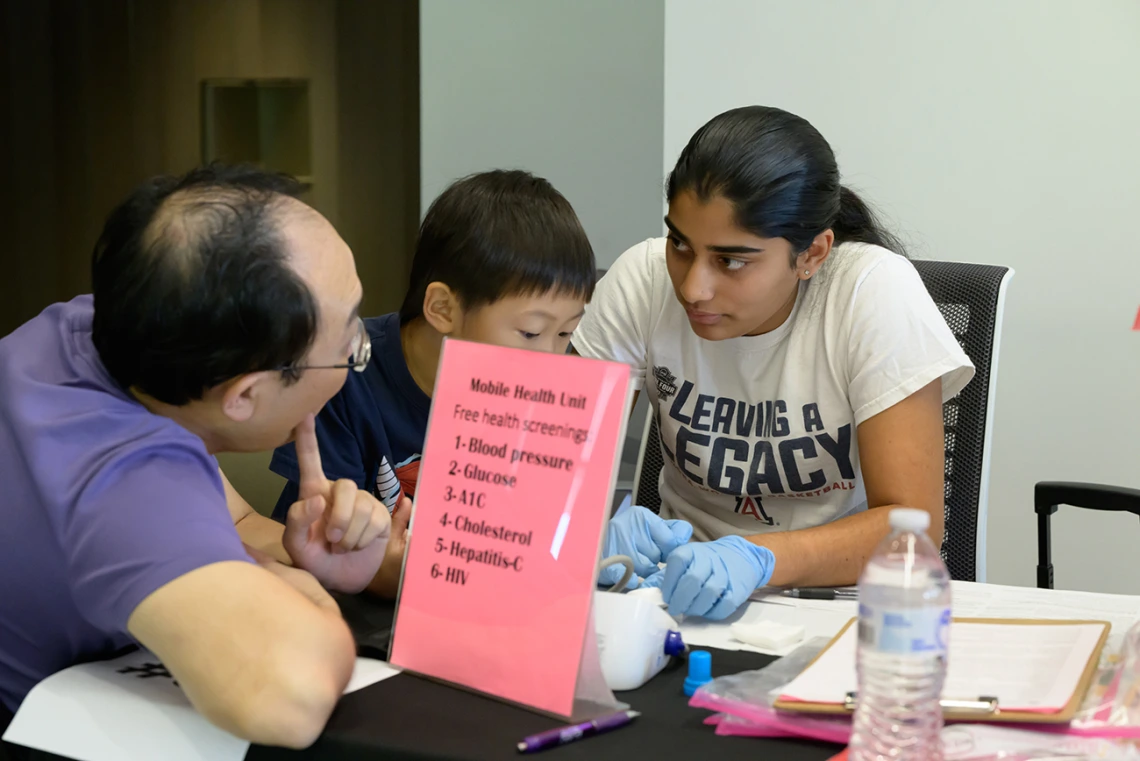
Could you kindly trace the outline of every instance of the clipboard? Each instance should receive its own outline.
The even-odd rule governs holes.
[[[1080,708],[1095,676],[1111,627],[1109,621],[1085,620],[966,618],[954,617],[952,622],[1001,625],[1049,626],[1100,625],[1103,629],[1070,699],[1061,710],[1051,713],[1020,711],[1002,711],[999,696],[979,696],[976,700],[960,699],[969,696],[957,696],[953,699],[942,699],[944,721],[1050,724],[1070,723]],[[849,693],[843,703],[815,703],[777,699],[772,705],[777,710],[800,713],[850,716],[855,708],[855,698]],[[815,664],[858,620],[853,617],[812,661],[807,668]]]

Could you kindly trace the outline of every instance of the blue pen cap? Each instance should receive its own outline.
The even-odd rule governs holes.
[[[700,686],[712,680],[711,673],[711,654],[706,651],[690,651],[688,658],[689,670],[683,686],[684,694],[691,697]]]
[[[684,654],[687,648],[682,639],[681,633],[674,630],[667,631],[664,647],[664,651],[667,656],[680,656]]]

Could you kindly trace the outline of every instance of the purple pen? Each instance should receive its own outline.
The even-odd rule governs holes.
[[[575,725],[551,730],[527,737],[517,745],[519,752],[524,753],[530,753],[565,744],[581,738],[601,733],[627,725],[640,715],[638,711],[627,710]]]

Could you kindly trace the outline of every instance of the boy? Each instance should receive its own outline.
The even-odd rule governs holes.
[[[442,342],[446,337],[564,354],[596,282],[596,267],[590,243],[570,203],[545,180],[522,171],[499,171],[480,173],[455,182],[432,203],[421,226],[411,269],[409,290],[399,312],[364,320],[373,346],[372,359],[363,373],[352,373],[343,388],[318,415],[316,427],[321,459],[328,479],[350,479],[394,510],[401,495],[414,495]],[[388,552],[369,589],[387,598],[397,593],[410,508],[395,510]],[[282,522],[297,497],[299,473],[294,445],[288,444],[275,451],[270,469],[288,479],[273,516]]]

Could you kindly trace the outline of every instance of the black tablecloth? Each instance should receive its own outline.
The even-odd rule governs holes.
[[[368,761],[372,759],[453,759],[476,761],[520,758],[515,745],[526,736],[559,726],[559,722],[507,704],[407,674],[400,674],[342,698],[319,741],[302,752],[252,745],[245,761]],[[679,759],[729,761],[823,761],[839,750],[836,746],[810,742],[715,736],[713,727],[702,724],[708,713],[689,707],[681,689],[686,667],[679,661],[638,690],[617,694],[618,698],[643,714],[628,727],[542,752],[538,757],[552,761],[578,759],[593,761],[656,761],[660,759]],[[353,629],[362,656],[385,657],[393,613],[393,605],[359,597],[341,599],[342,610]],[[759,668],[772,659],[755,653],[710,649],[714,676]],[[9,746],[0,748],[0,761],[55,761],[56,756]]]
[[[558,726],[560,722],[484,697],[407,674],[401,674],[344,697],[320,739],[309,749],[297,752],[254,745],[246,756],[247,761],[292,761],[298,759],[461,759],[475,761],[520,758],[515,746],[525,736]],[[719,761],[775,759],[791,761],[823,761],[838,751],[837,746],[808,742],[715,736],[713,727],[702,724],[708,713],[688,707],[683,691],[684,663],[676,663],[638,690],[618,694],[618,698],[643,714],[630,726],[540,753],[540,758],[633,761],[644,759],[715,759]],[[385,646],[393,612],[392,605],[359,598],[342,600],[342,609],[366,655],[378,655]],[[754,653],[710,649],[714,676],[758,668],[772,660]]]

